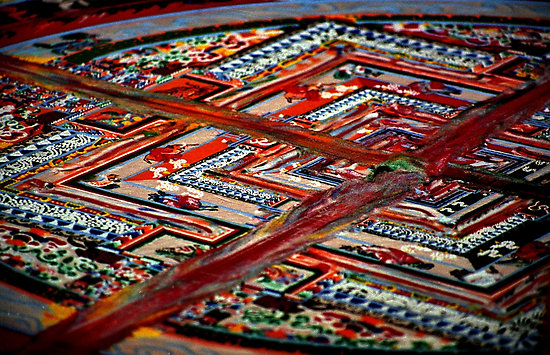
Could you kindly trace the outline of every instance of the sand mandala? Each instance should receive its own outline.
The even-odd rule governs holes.
[[[530,353],[544,351],[549,329],[547,304],[550,251],[550,7],[547,3],[503,2],[392,3],[343,1],[299,2],[58,1],[8,1],[0,6],[0,325],[1,351],[17,353],[150,354],[339,354],[373,352]]]

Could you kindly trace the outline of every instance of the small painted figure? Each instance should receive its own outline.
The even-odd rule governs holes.
[[[149,200],[161,203],[168,206],[189,210],[201,210],[216,211],[218,206],[213,206],[205,205],[197,198],[187,195],[176,195],[168,194],[163,191],[159,191],[148,195]]]
[[[119,175],[117,174],[112,173],[105,175],[101,175],[100,179],[93,181],[87,181],[86,183],[94,187],[97,187],[105,189],[109,189],[118,188],[119,186],[118,182],[122,181],[121,180]]]
[[[169,145],[165,147],[160,147],[152,149],[147,156],[144,157],[144,161],[152,165],[155,162],[165,162],[171,159],[176,159],[180,158],[181,154],[188,148],[193,147],[199,144],[188,144],[182,143],[184,144],[177,144]]]

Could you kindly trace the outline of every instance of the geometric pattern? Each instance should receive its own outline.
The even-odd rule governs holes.
[[[419,4],[345,1],[264,3],[245,0],[231,3],[124,0],[115,5],[95,0],[85,2],[6,2],[0,8],[0,337],[14,340],[0,345],[4,352],[199,353],[339,353],[371,351],[501,351],[513,353],[542,351],[548,324],[547,297],[550,254],[549,178],[550,172],[549,8],[546,4],[508,3]]]

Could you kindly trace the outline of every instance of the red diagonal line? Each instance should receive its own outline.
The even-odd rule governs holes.
[[[175,311],[180,307],[226,289],[258,272],[264,267],[298,252],[313,243],[322,241],[335,231],[348,225],[360,216],[376,207],[381,207],[401,198],[423,180],[421,172],[392,171],[379,174],[372,182],[356,179],[348,181],[336,188],[320,192],[307,198],[297,208],[257,230],[222,247],[178,265],[147,281],[127,287],[110,297],[100,301],[75,316],[47,329],[26,349],[28,353],[45,350],[60,353],[74,353],[77,348],[80,354],[85,349],[90,351],[103,349],[129,335],[132,330],[141,325],[150,324]]]
[[[491,135],[499,134],[521,120],[529,117],[546,106],[550,104],[550,73],[535,82],[531,82],[525,87],[518,90],[510,90],[490,100],[485,101],[468,110],[463,111],[452,120],[440,127],[437,133],[429,137],[425,145],[413,154],[429,163],[426,172],[431,176],[439,176],[444,174],[449,164],[455,159],[483,144],[484,140]]]
[[[503,132],[515,124],[539,111],[550,104],[550,74],[547,74],[536,82],[531,82],[523,88],[506,92],[492,99],[480,103],[474,107],[464,111],[442,126],[435,135],[429,137],[423,147],[412,154],[427,163],[425,171],[428,176],[434,178],[442,177],[460,179],[483,187],[531,198],[547,199],[550,194],[550,184],[542,185],[503,175],[465,168],[461,168],[457,165],[452,163],[455,159],[483,145],[486,138]]]
[[[247,134],[258,137],[264,137],[298,146],[321,155],[338,159],[345,158],[360,163],[375,165],[389,158],[390,154],[367,149],[356,143],[337,138],[322,132],[316,132],[286,123],[268,120],[258,116],[165,95],[121,86],[107,82],[79,76],[59,69],[25,61],[13,57],[0,54],[1,70],[18,79],[37,83],[51,89],[75,92],[87,96],[108,100],[120,106],[132,111],[148,114],[156,114],[176,119],[182,123],[197,122],[203,122],[220,128]]]

